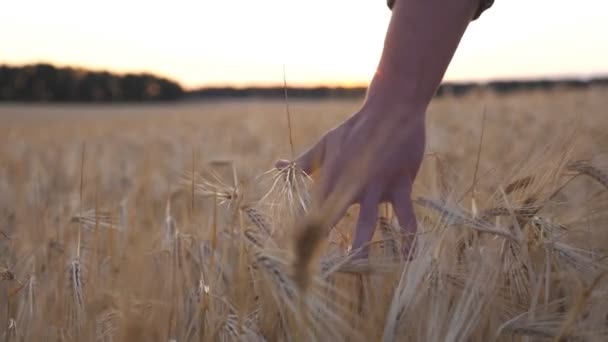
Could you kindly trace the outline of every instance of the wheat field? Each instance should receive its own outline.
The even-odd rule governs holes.
[[[294,231],[306,221],[314,179],[294,169],[272,170],[275,159],[291,157],[284,102],[271,100],[216,101],[155,105],[34,105],[4,104],[0,106],[0,337],[5,341],[520,341],[605,341],[608,337],[607,253],[608,233],[608,88],[573,91],[559,90],[501,95],[485,92],[433,100],[427,116],[427,151],[414,191],[419,230],[413,255],[407,260],[400,256],[399,228],[389,206],[383,206],[369,260],[350,260],[349,246],[357,210],[356,205],[318,247],[310,270],[296,269]],[[300,152],[355,110],[361,100],[289,100],[295,149]],[[307,288],[299,287],[295,276],[304,271],[311,280]]]

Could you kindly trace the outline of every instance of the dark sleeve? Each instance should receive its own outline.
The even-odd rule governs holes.
[[[476,20],[484,11],[492,6],[494,2],[494,0],[480,0],[479,8],[478,9],[473,19],[474,20]],[[395,0],[391,0],[393,1]]]
[[[477,19],[485,10],[491,7],[494,2],[494,0],[478,0],[480,1],[478,10],[476,12],[473,18],[473,20]],[[387,0],[387,1],[388,6],[391,10],[396,0]]]

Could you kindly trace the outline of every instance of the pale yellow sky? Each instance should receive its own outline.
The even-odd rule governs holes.
[[[341,84],[366,84],[376,68],[390,14],[383,0],[177,0],[171,1],[109,0],[103,1],[73,0],[19,0],[4,2],[0,14],[0,63],[19,64],[44,61],[62,65],[74,65],[120,72],[143,71],[156,73],[176,80],[189,88],[206,85],[282,84],[283,63],[291,85]],[[608,0],[496,0],[496,4],[477,21],[471,24],[446,76],[447,80],[479,80],[544,76],[586,76],[608,73]]]

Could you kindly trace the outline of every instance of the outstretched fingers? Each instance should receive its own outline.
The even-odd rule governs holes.
[[[398,220],[404,238],[403,242],[403,253],[406,258],[410,252],[410,248],[414,239],[417,229],[417,224],[413,206],[411,199],[411,182],[408,180],[402,183],[393,193],[392,199],[391,199],[393,208]]]
[[[355,258],[367,258],[369,251],[369,244],[371,241],[375,232],[379,209],[380,193],[376,191],[371,191],[366,193],[360,202],[360,207],[358,220],[352,246],[352,249],[355,253]]]
[[[321,138],[317,143],[307,150],[298,156],[293,162],[303,171],[307,174],[311,174],[312,173],[322,166],[326,151],[328,138],[328,133]],[[275,167],[278,169],[282,169],[290,165],[292,161],[284,160],[280,160],[275,163]]]

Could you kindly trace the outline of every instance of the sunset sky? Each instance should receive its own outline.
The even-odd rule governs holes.
[[[77,66],[121,72],[150,72],[176,80],[188,88],[212,85],[260,85],[281,84],[285,63],[289,84],[294,85],[365,85],[373,73],[381,51],[385,31],[391,14],[383,0],[182,0],[166,1],[114,0],[98,1],[76,0],[20,0],[4,2],[0,14],[0,63],[17,64],[48,62],[64,66]],[[598,74],[608,75],[608,1],[536,0],[496,0],[496,4],[478,20],[471,24],[446,76],[447,80],[478,80],[548,76],[590,76]]]

